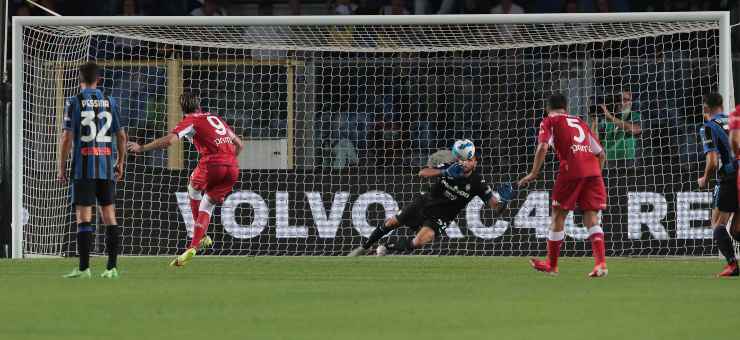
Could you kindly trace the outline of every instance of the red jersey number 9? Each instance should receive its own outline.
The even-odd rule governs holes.
[[[227,133],[226,128],[224,125],[217,117],[213,116],[207,116],[207,119],[209,123],[215,130],[217,134],[222,135],[226,135]]]

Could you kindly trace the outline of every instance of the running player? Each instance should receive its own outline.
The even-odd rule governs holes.
[[[531,259],[530,263],[535,270],[557,275],[560,250],[565,236],[564,227],[566,215],[578,206],[583,212],[583,222],[589,232],[595,264],[594,268],[587,276],[592,277],[602,277],[608,274],[605,258],[605,248],[604,233],[598,222],[598,211],[606,209],[606,191],[601,172],[606,157],[603,148],[586,123],[578,117],[569,115],[567,111],[567,99],[561,94],[554,94],[549,97],[547,107],[547,115],[540,124],[538,143],[532,168],[529,174],[519,180],[518,185],[522,187],[535,180],[539,174],[550,146],[554,146],[560,165],[552,195],[553,216],[547,243],[547,260]]]
[[[164,149],[184,137],[191,141],[200,155],[199,163],[191,175],[188,187],[191,209],[195,221],[194,234],[188,249],[172,261],[171,265],[180,267],[188,263],[196,254],[197,250],[207,248],[212,244],[212,240],[206,234],[212,213],[216,204],[223,203],[225,196],[231,192],[238,178],[239,172],[237,157],[244,145],[241,140],[221,117],[211,113],[202,111],[199,97],[187,92],[180,95],[180,106],[185,115],[184,119],[167,135],[142,146],[132,142],[128,143],[128,150],[133,153],[139,153],[159,149]]]

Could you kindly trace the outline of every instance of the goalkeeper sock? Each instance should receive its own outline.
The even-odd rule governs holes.
[[[381,226],[373,230],[373,231],[367,241],[363,243],[362,248],[366,249],[370,248],[373,244],[392,231],[394,229],[386,228],[384,227],[386,226]]]
[[[79,270],[83,271],[89,268],[89,262],[90,254],[92,243],[92,239],[95,228],[90,222],[86,222],[78,224],[77,242],[79,257]]]
[[[106,269],[110,270],[117,267],[117,256],[120,251],[120,227],[117,225],[107,225],[106,228],[106,236],[105,240],[106,244],[106,249],[108,256],[108,260]]]
[[[389,251],[396,252],[402,252],[411,251],[415,249],[415,248],[411,239],[401,239],[397,241],[389,243],[386,246]]]
[[[551,268],[557,268],[558,263],[558,259],[560,255],[560,249],[565,235],[565,231],[556,232],[551,230],[548,237],[547,246],[547,257]]]
[[[191,198],[190,201],[190,206],[192,214],[194,224],[197,222],[199,213],[199,208],[201,201],[202,200],[196,200]]]
[[[714,240],[721,253],[726,259],[728,264],[735,263],[737,262],[735,255],[734,249],[732,246],[731,238],[729,234],[726,229],[726,225],[719,225],[714,228],[713,235]]]
[[[590,235],[589,238],[591,241],[592,248],[592,252],[596,266],[597,265],[605,263],[605,246],[604,235],[603,231],[601,227],[597,225],[592,227],[588,230]]]

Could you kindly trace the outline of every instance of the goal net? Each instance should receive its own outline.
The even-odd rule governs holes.
[[[177,99],[184,90],[200,94],[204,108],[223,117],[247,143],[240,159],[240,178],[233,192],[215,212],[208,232],[216,242],[209,255],[342,255],[358,245],[378,226],[432,183],[417,176],[419,168],[444,159],[444,152],[457,138],[470,138],[482,152],[481,172],[490,183],[514,181],[528,172],[546,97],[555,91],[568,95],[570,112],[594,123],[610,157],[604,172],[610,204],[601,216],[609,256],[715,255],[709,227],[710,192],[696,187],[703,159],[697,133],[702,120],[702,95],[716,90],[728,94],[729,67],[721,63],[724,13],[669,14],[673,17],[637,15],[414,17],[217,18],[86,18],[23,19],[16,21],[14,70],[17,159],[23,164],[14,193],[24,205],[14,207],[23,224],[16,234],[23,255],[62,255],[76,252],[74,218],[69,185],[54,181],[64,99],[78,92],[77,66],[88,60],[102,65],[101,89],[121,104],[121,122],[134,142],[148,142],[167,133],[182,117]],[[193,222],[187,198],[187,181],[198,160],[193,146],[186,142],[163,151],[128,157],[126,173],[117,186],[116,212],[122,229],[124,255],[161,255],[178,253],[189,243]],[[467,255],[542,255],[550,216],[549,201],[557,163],[551,154],[539,181],[519,193],[506,212],[497,217],[476,197],[434,243],[420,250],[416,254]],[[580,256],[591,254],[579,212],[567,221],[565,255]],[[595,107],[602,105],[631,128],[613,121]],[[400,228],[388,237],[409,237],[412,231]],[[95,251],[104,252],[102,222]]]

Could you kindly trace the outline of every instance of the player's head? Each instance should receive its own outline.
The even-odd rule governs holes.
[[[622,91],[620,95],[621,109],[622,111],[631,110],[633,103],[633,95],[631,91]]]
[[[79,71],[80,83],[82,87],[95,87],[97,84],[98,76],[98,72],[99,66],[94,62],[87,62],[79,67]]]
[[[481,152],[479,148],[475,148],[474,156],[469,159],[465,160],[459,160],[460,164],[462,164],[465,172],[465,175],[468,176],[477,168],[477,165],[480,160],[481,156]]]
[[[717,92],[713,92],[708,94],[704,96],[703,101],[703,105],[704,113],[708,115],[714,114],[723,111],[723,99],[721,95]]]
[[[549,112],[559,110],[567,110],[567,98],[563,94],[557,93],[553,93],[548,99],[546,109]]]
[[[190,92],[185,92],[180,95],[180,106],[183,113],[188,114],[195,112],[200,111],[201,106],[200,105],[200,97]]]

